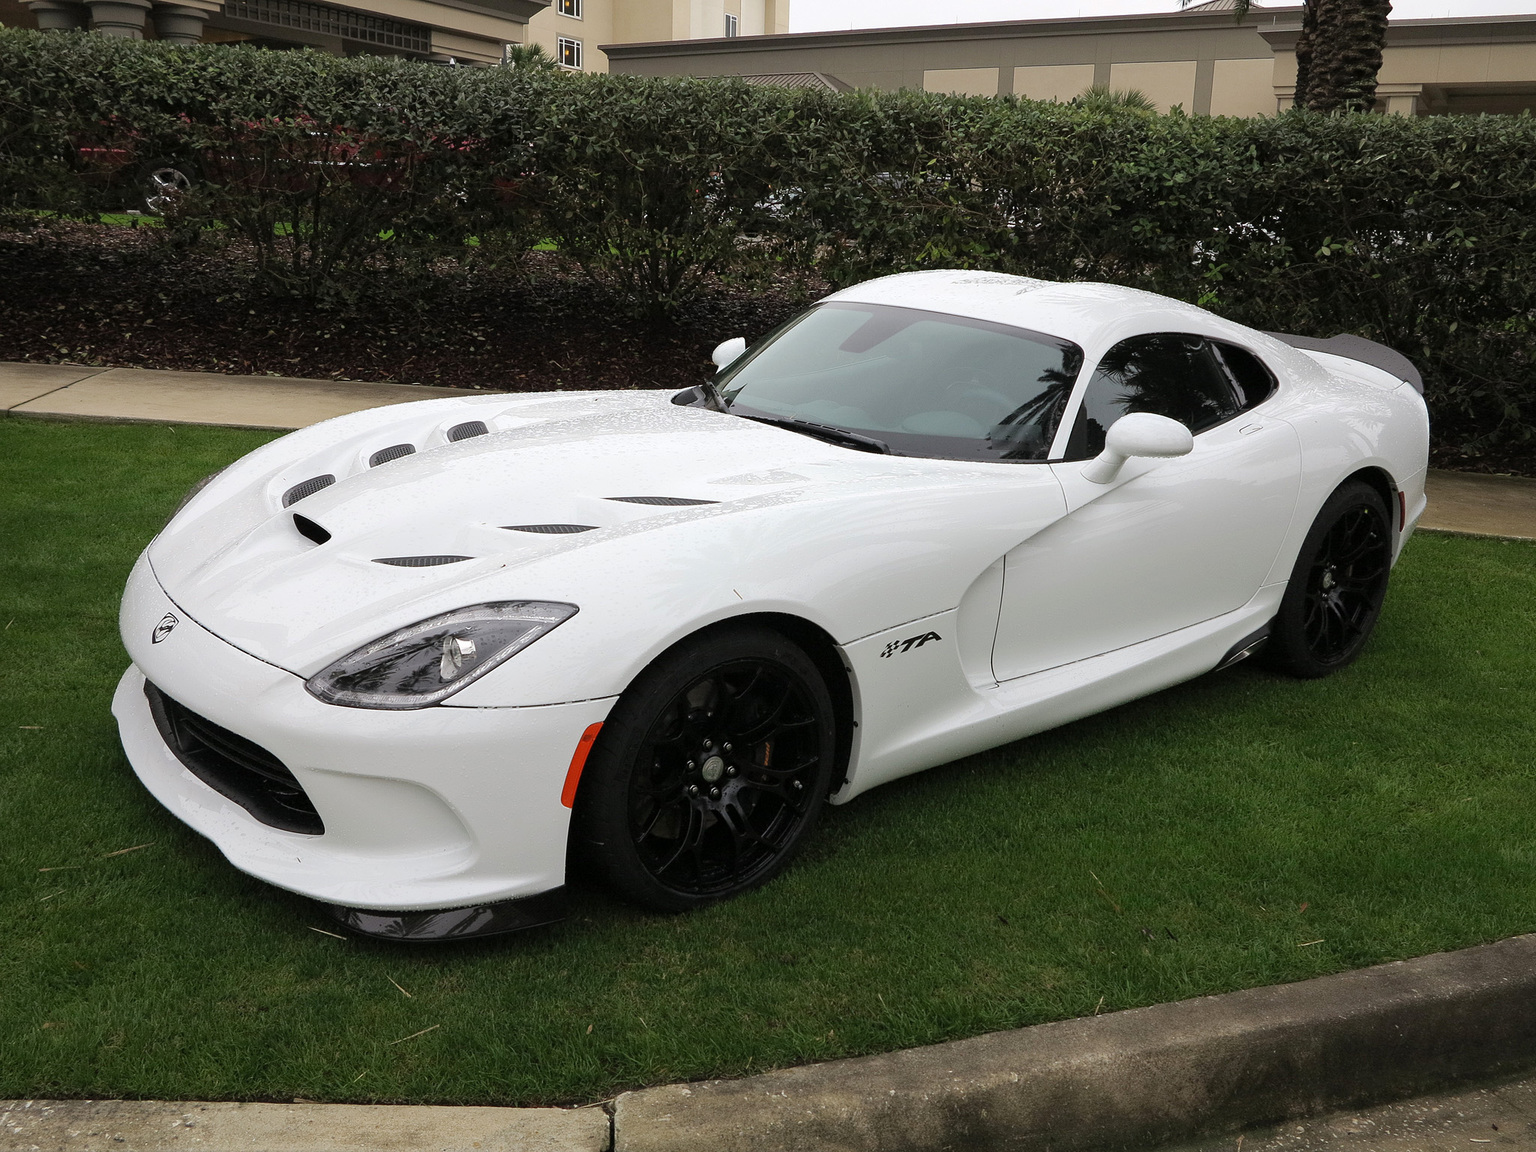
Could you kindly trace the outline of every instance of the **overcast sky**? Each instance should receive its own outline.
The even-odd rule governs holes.
[[[1179,11],[1177,0],[972,0],[792,0],[790,30],[794,32],[936,24]],[[1392,17],[1402,19],[1485,15],[1536,15],[1536,0],[1395,0]]]

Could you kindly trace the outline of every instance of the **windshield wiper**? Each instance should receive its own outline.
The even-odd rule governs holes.
[[[833,443],[882,454],[892,454],[892,450],[887,443],[878,439],[842,429],[799,419],[753,415],[737,412],[732,412],[744,418],[808,435]]]

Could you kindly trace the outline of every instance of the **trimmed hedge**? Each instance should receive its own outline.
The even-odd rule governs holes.
[[[755,88],[739,82],[569,75],[545,71],[448,69],[388,59],[133,43],[88,35],[0,32],[0,196],[10,207],[65,211],[120,206],[136,167],[167,158],[195,166],[200,182],[174,215],[182,230],[234,229],[255,244],[266,288],[311,296],[348,295],[368,269],[519,253],[547,238],[657,318],[678,314],[710,276],[750,278],[773,268],[812,268],[836,284],[921,266],[978,266],[1057,279],[1107,279],[1191,300],[1252,326],[1315,335],[1352,331],[1402,349],[1423,366],[1441,446],[1468,456],[1527,452],[1536,438],[1536,122],[1528,117],[1285,116],[1242,120],[905,92],[840,94]]]

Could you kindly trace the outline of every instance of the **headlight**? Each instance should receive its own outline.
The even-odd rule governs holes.
[[[577,613],[576,605],[548,602],[518,601],[482,604],[438,615],[387,635],[334,662],[306,682],[307,691],[327,703],[351,707],[398,710],[416,709],[434,705],[471,683]]]

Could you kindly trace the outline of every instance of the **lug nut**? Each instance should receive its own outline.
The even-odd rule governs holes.
[[[799,780],[794,780],[791,786],[796,790],[803,790],[803,782]]]
[[[687,769],[691,771],[695,769],[696,765],[695,760],[689,759],[686,763]]]
[[[721,794],[719,787],[712,787],[709,792],[709,796],[711,800],[718,800]]]
[[[723,745],[723,751],[728,753],[732,751],[732,745],[728,742]]]
[[[734,765],[729,765],[726,770],[728,776],[733,777],[737,776],[739,773],[739,769]]]
[[[691,797],[698,797],[700,790],[697,784],[690,784],[687,789],[687,794]]]

